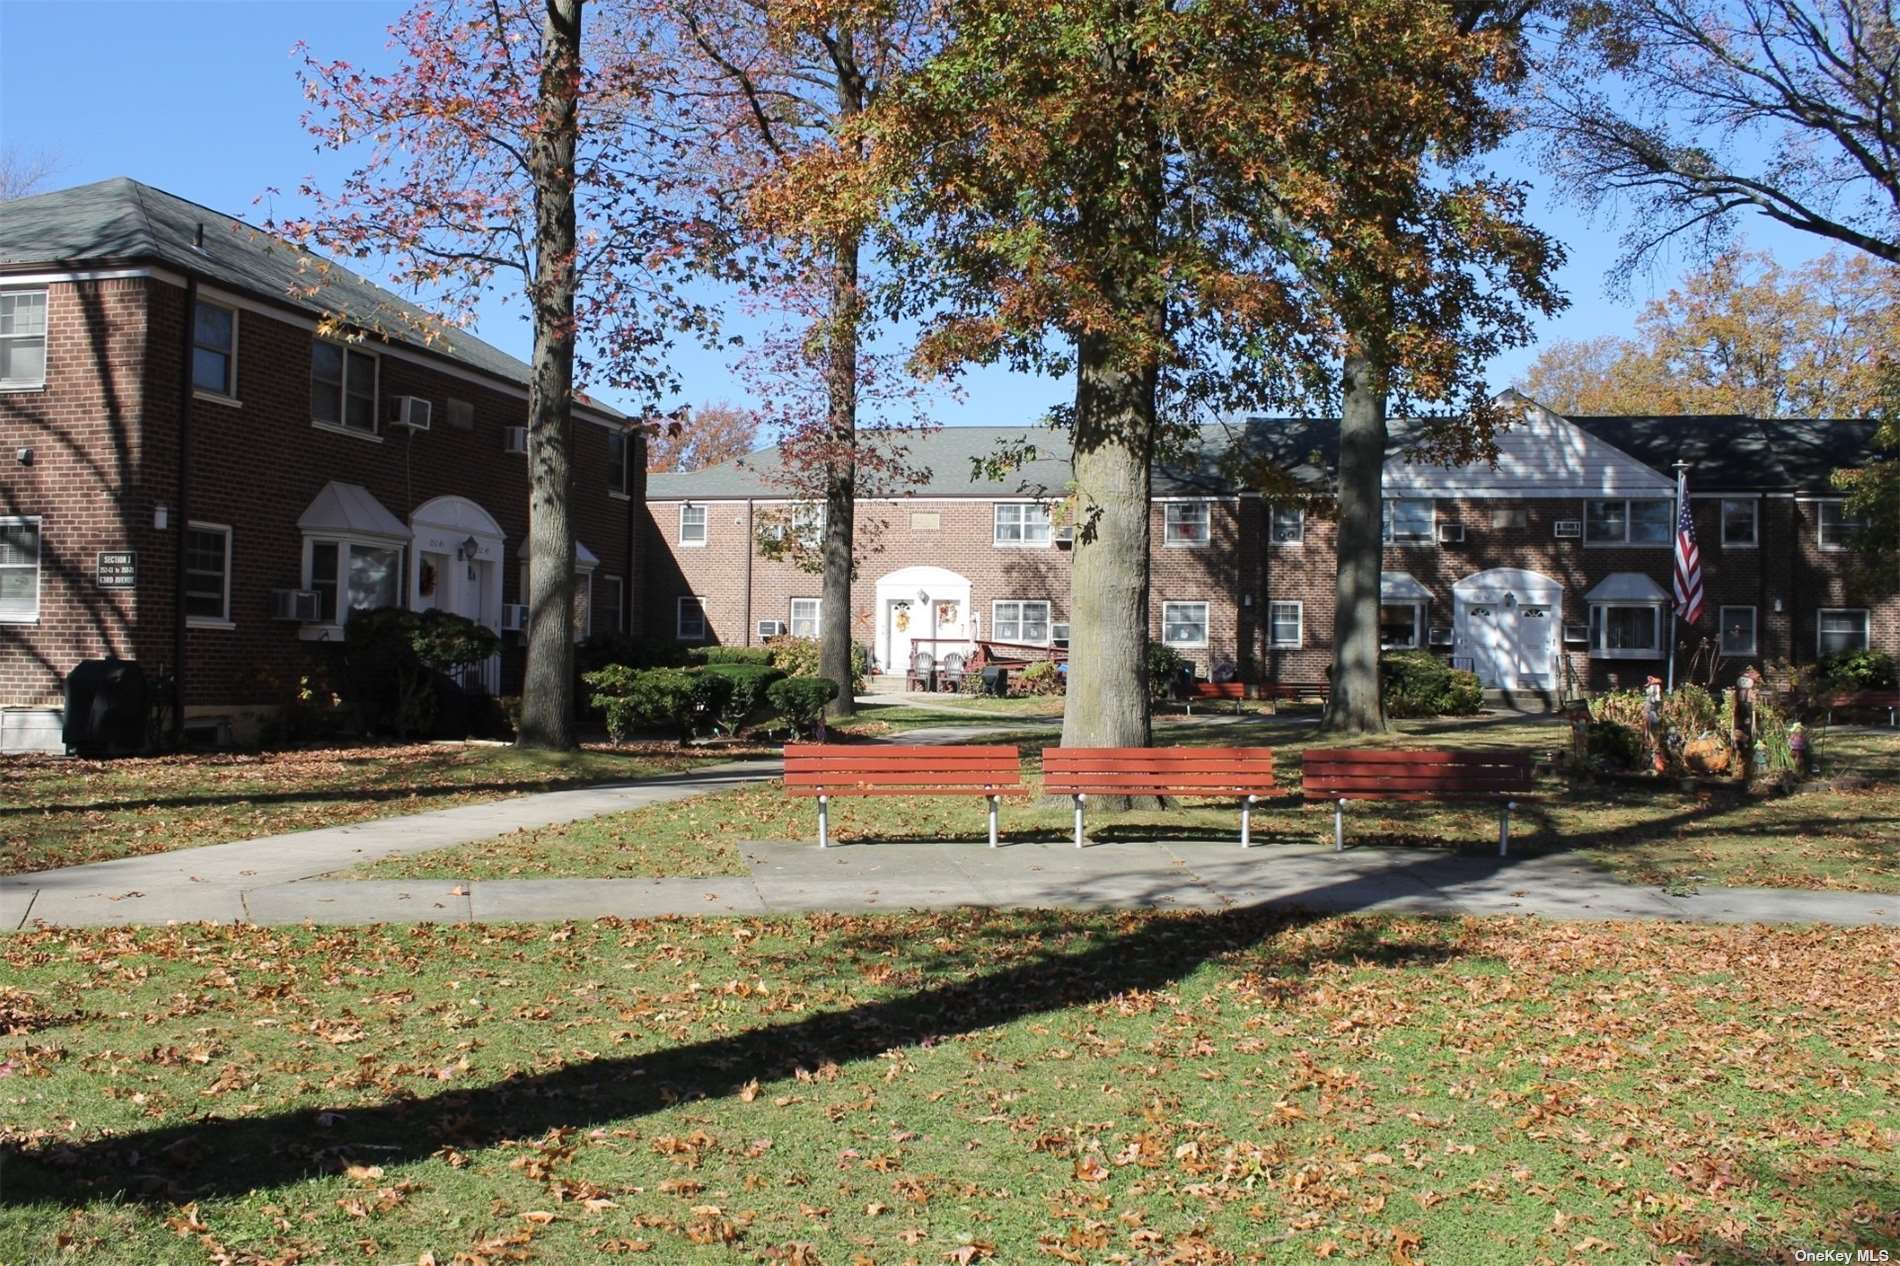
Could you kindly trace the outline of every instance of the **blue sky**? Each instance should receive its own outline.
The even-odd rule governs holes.
[[[337,156],[317,152],[298,121],[305,105],[293,74],[292,45],[301,38],[320,56],[372,66],[388,63],[385,29],[406,5],[375,0],[0,0],[0,145],[50,155],[58,164],[49,189],[125,174],[234,215],[263,216],[254,202],[271,186],[286,192],[270,204],[278,214],[301,210],[294,191],[307,174],[332,187],[344,168]],[[1526,154],[1500,154],[1496,167],[1533,180],[1532,219],[1567,243],[1571,257],[1560,278],[1573,303],[1568,311],[1540,328],[1543,340],[1625,332],[1645,300],[1668,289],[1673,273],[1638,282],[1627,297],[1610,293],[1605,274],[1616,253],[1617,225],[1588,223],[1562,200]],[[943,424],[999,424],[1029,421],[1069,396],[1068,384],[991,369],[967,376],[961,401],[938,400],[931,412]],[[685,403],[745,399],[745,388],[721,354],[682,347],[675,362],[687,385]],[[483,314],[481,336],[525,359],[530,336],[517,311],[499,302]],[[1758,223],[1748,226],[1753,241],[1790,263],[1819,253],[1809,241]],[[1503,355],[1492,367],[1493,386],[1507,386],[1535,354],[1534,347]]]

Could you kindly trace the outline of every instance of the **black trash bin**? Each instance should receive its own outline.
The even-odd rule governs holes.
[[[63,738],[66,745],[81,756],[133,755],[145,749],[151,700],[148,684],[142,667],[136,662],[110,658],[80,662],[65,676]]]
[[[991,665],[982,669],[983,694],[999,697],[1007,696],[1008,667]]]

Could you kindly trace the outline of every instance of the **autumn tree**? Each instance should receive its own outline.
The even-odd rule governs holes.
[[[390,29],[399,65],[382,75],[302,52],[301,79],[311,104],[305,125],[326,149],[365,153],[330,195],[308,181],[302,191],[318,204],[316,216],[275,227],[347,257],[382,256],[396,281],[427,293],[454,322],[467,320],[483,295],[508,292],[526,306],[534,331],[528,410],[530,504],[527,666],[519,733],[522,746],[566,748],[576,741],[573,704],[574,536],[569,512],[572,405],[582,380],[652,395],[670,382],[663,360],[668,326],[705,327],[707,315],[681,300],[660,266],[690,244],[691,221],[670,213],[652,176],[671,155],[640,120],[655,53],[630,6],[598,6],[583,43],[583,0],[429,0],[411,9]],[[426,320],[416,337],[454,340],[452,328]]]
[[[656,428],[646,439],[647,471],[655,473],[699,470],[747,454],[759,445],[760,419],[755,411],[726,402],[701,405],[672,424]]]
[[[1728,251],[1643,308],[1632,339],[1609,336],[1581,342],[1560,341],[1542,350],[1517,384],[1525,393],[1559,412],[1581,414],[1693,414],[1738,413],[1764,417],[1863,417],[1873,412],[1881,399],[1881,356],[1900,343],[1900,271],[1870,258],[1834,253],[1789,270],[1764,253]]]

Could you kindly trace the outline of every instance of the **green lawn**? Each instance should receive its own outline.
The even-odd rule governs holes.
[[[687,1266],[1011,1263],[1310,1263],[1773,1263],[1800,1249],[1900,1249],[1899,936],[1891,932],[1525,922],[957,912],[932,916],[340,930],[188,927],[18,934],[1,940],[0,1260],[11,1264],[655,1262]]]
[[[660,745],[613,750],[598,747],[565,754],[527,753],[504,747],[416,744],[313,749],[255,754],[196,755],[103,761],[20,757],[0,758],[0,874],[18,873],[474,803],[525,793],[644,777],[707,762]]]
[[[1821,751],[1825,779],[1779,800],[1683,793],[1675,788],[1583,787],[1570,791],[1553,779],[1546,796],[1524,802],[1514,820],[1514,846],[1527,852],[1570,851],[1636,882],[1673,886],[1728,885],[1900,891],[1900,735],[1889,730],[1836,731]],[[810,800],[788,798],[775,783],[368,864],[350,873],[356,877],[492,879],[510,877],[744,874],[737,844],[758,839],[815,839],[815,810]],[[1329,843],[1331,815],[1295,801],[1299,751],[1321,745],[1309,724],[1258,719],[1234,725],[1158,724],[1158,742],[1274,746],[1288,798],[1255,811],[1256,841]],[[831,826],[838,841],[902,838],[962,840],[977,845],[987,838],[984,808],[977,798],[834,800]],[[1371,803],[1348,809],[1348,838],[1354,846],[1491,849],[1496,839],[1495,812],[1485,807]],[[1408,745],[1507,745],[1554,753],[1568,744],[1563,724],[1510,717],[1464,722],[1401,722],[1390,743]],[[1238,830],[1231,806],[1210,805],[1089,817],[1092,838],[1226,838]],[[1006,804],[1001,816],[1003,840],[1066,839],[1072,827],[1067,805],[1032,802]],[[993,741],[1022,744],[1028,776],[1039,776],[1038,754],[1052,734],[1003,729]]]

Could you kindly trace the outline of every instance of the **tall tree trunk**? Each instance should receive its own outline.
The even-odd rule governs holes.
[[[1382,476],[1388,438],[1386,372],[1353,331],[1349,331],[1349,349],[1344,362],[1338,474],[1338,506],[1334,660],[1330,696],[1321,731],[1347,735],[1385,732],[1387,728],[1379,672],[1379,614],[1382,561]]]
[[[523,747],[565,749],[575,746],[573,585],[575,546],[569,510],[570,475],[569,442],[575,348],[576,253],[575,160],[583,0],[546,0],[543,34],[543,62],[538,91],[539,127],[529,154],[536,199],[535,277],[531,289],[534,329],[529,406],[530,525],[529,530],[529,624],[526,666],[518,744]]]
[[[828,460],[825,476],[826,513],[824,523],[822,597],[820,613],[820,675],[839,683],[839,694],[826,709],[829,716],[839,719],[853,715],[851,603],[854,537],[859,321],[859,237],[851,233],[841,235],[834,244],[826,352]]]

